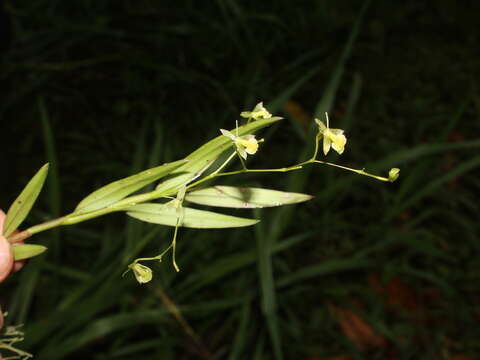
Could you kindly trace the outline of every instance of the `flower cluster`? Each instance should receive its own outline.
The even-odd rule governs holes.
[[[232,140],[236,148],[238,154],[246,161],[247,155],[252,155],[256,153],[258,149],[258,145],[259,141],[255,137],[255,135],[251,134],[240,136],[232,134],[233,133],[229,131],[224,129],[220,129],[221,133]],[[244,111],[240,113],[241,117],[248,119],[248,121],[255,120],[264,120],[268,119],[273,120],[278,120],[282,117],[271,116],[273,115],[263,106],[263,102],[259,102],[252,111]]]
[[[389,172],[387,177],[378,176],[367,172],[363,169],[359,170],[321,160],[317,160],[318,149],[322,140],[323,153],[326,157],[331,148],[339,154],[344,152],[347,141],[344,130],[340,129],[330,128],[328,115],[326,112],[326,124],[319,119],[315,119],[318,129],[316,138],[314,155],[309,159],[299,164],[287,168],[275,169],[257,169],[253,170],[247,169],[243,160],[246,160],[248,155],[253,155],[257,153],[260,143],[263,139],[257,140],[254,134],[245,134],[245,128],[242,128],[242,135],[239,135],[238,121],[235,131],[231,131],[220,129],[221,134],[230,140],[236,151],[212,174],[206,177],[207,180],[218,174],[221,169],[235,156],[235,152],[239,156],[244,169],[227,173],[232,174],[251,171],[289,171],[298,169],[307,164],[319,163],[344,169],[362,175],[371,177],[382,181],[393,182],[399,177],[400,169],[396,168],[392,168]],[[138,261],[155,260],[161,261],[164,254],[171,249],[173,253],[173,265],[178,272],[179,270],[175,260],[175,253],[177,232],[179,227],[183,221],[184,214],[182,205],[187,189],[187,184],[178,189],[177,197],[165,204],[167,207],[176,209],[177,216],[177,220],[172,242],[168,248],[160,254],[154,257],[138,259],[128,266],[128,270],[132,271],[137,281],[141,284],[149,283],[152,279],[152,270],[148,267],[139,263]],[[281,119],[279,117],[275,117],[264,107],[262,101],[256,105],[252,111],[247,111],[241,112],[240,116],[247,119],[247,123],[253,121],[260,121]]]

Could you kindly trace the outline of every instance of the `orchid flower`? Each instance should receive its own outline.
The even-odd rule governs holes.
[[[268,119],[272,117],[272,114],[263,106],[263,102],[259,102],[252,111],[247,111],[241,112],[240,116],[246,118],[250,118],[255,120],[264,119]]]
[[[343,134],[344,131],[340,129],[335,129],[329,128],[329,123],[328,114],[326,113],[327,124],[325,125],[320,119],[315,119],[315,122],[318,124],[320,133],[323,138],[323,151],[326,156],[331,147],[340,154],[342,154],[347,141],[346,137]]]
[[[153,275],[152,274],[152,270],[148,267],[139,263],[134,263],[130,265],[129,266],[129,267],[133,272],[137,281],[141,284],[146,283],[147,283],[152,280]]]
[[[255,135],[250,134],[242,136],[236,136],[229,131],[224,129],[220,129],[221,133],[225,136],[231,139],[234,143],[236,147],[238,153],[242,158],[246,160],[248,154],[252,155],[256,153],[258,149],[258,140],[256,140]]]

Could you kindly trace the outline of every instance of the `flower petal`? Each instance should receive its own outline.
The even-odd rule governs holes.
[[[251,155],[255,154],[257,152],[258,148],[258,142],[254,139],[250,139],[252,140],[246,140],[245,144],[244,145],[247,153]]]
[[[247,153],[244,146],[242,144],[238,143],[236,144],[237,150],[237,151],[242,158],[246,160],[247,158]]]
[[[331,145],[331,139],[329,137],[325,136],[324,135],[323,142],[323,149],[324,155],[327,155],[330,149]]]
[[[221,133],[225,136],[230,138],[231,139],[235,141],[236,137],[237,136],[233,135],[230,131],[224,129],[220,129]]]
[[[335,137],[331,138],[332,142],[332,148],[340,154],[341,154],[344,152],[344,148],[347,140],[346,141],[346,137],[342,134],[340,135],[335,135],[333,136]]]
[[[315,121],[319,127],[320,133],[321,131],[322,135],[327,128],[324,123],[320,120],[316,118],[315,117]]]
[[[237,137],[234,135],[229,131],[224,129],[220,129],[220,132],[225,136],[233,140],[234,142]]]

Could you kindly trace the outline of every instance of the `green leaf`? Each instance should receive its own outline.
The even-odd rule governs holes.
[[[75,212],[79,212],[84,213],[93,211],[104,208],[124,198],[130,194],[155,181],[171,173],[171,172],[185,164],[189,160],[180,160],[175,162],[163,164],[163,165],[146,170],[136,174],[111,183],[95,191],[82,200],[76,207]]]
[[[211,206],[235,208],[258,208],[279,206],[307,201],[314,197],[306,194],[280,191],[267,189],[225,186],[215,186],[190,192],[186,195],[185,200],[198,204]]]
[[[256,224],[259,220],[238,217],[197,209],[182,207],[183,214],[183,218],[180,226],[190,228],[229,228],[249,226]],[[146,203],[133,206],[129,208],[127,214],[130,216],[146,222],[170,226],[176,226],[179,214],[176,208],[165,204]]]
[[[10,236],[13,232],[23,221],[29,213],[41,190],[45,181],[48,171],[49,164],[47,163],[37,172],[25,187],[19,196],[15,200],[10,207],[7,213],[4,225],[4,230],[3,235],[6,237]]]
[[[41,254],[48,249],[47,248],[47,247],[41,245],[31,244],[14,244],[12,247],[15,261],[22,260],[34,257]]]
[[[156,189],[163,192],[167,195],[171,195],[176,193],[180,187],[188,183],[209,166],[225,151],[230,148],[234,152],[232,140],[223,135],[219,135],[190,154],[185,158],[188,162],[171,173],[172,177],[158,185]],[[238,127],[238,135],[241,136],[254,133],[258,130],[274,123],[280,120],[278,117],[273,119],[257,120],[245,125]],[[230,132],[237,133],[234,128]]]

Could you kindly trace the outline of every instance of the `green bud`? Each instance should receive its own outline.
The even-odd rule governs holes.
[[[392,168],[389,172],[389,176],[388,178],[390,182],[394,182],[399,176],[400,170],[399,168]]]

